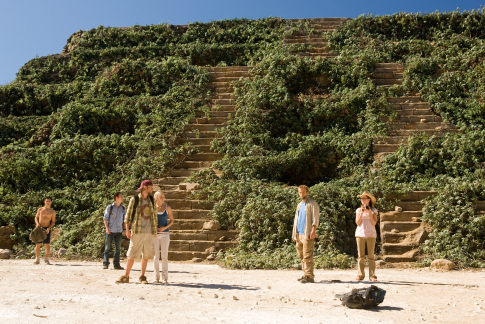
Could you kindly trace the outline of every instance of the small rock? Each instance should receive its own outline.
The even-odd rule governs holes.
[[[437,317],[435,316],[433,316],[433,319],[437,319]]]
[[[222,291],[222,288],[217,289],[220,291]]]
[[[377,260],[375,263],[377,267],[382,267],[386,265],[386,262],[383,260]]]
[[[398,212],[402,212],[402,207],[398,206],[395,206],[395,211]]]
[[[258,301],[256,301],[254,305],[258,305]]]
[[[311,302],[313,301],[309,298],[302,298],[301,300],[305,302]]]
[[[330,298],[333,300],[337,300],[337,298],[335,297]]]
[[[219,230],[221,227],[220,223],[218,221],[214,220],[211,220],[204,223],[203,228],[205,230]]]
[[[228,239],[224,236],[221,236],[219,239],[219,241],[225,241]]]
[[[215,246],[213,246],[211,247],[206,249],[205,252],[210,253],[215,253],[216,251],[216,250]]]
[[[206,260],[211,261],[215,260],[216,258],[217,257],[213,254],[210,254],[206,259]]]
[[[218,298],[219,296],[217,294],[213,294],[213,298]]]
[[[395,229],[392,229],[391,232],[392,233],[394,234],[399,233],[399,230]]]
[[[422,123],[426,123],[428,121],[425,119],[420,119],[421,124]]]
[[[233,301],[234,300],[238,300],[239,299],[235,296],[232,296]]]
[[[197,291],[197,294],[202,294],[202,291]]]
[[[40,307],[39,306],[35,306],[34,309],[40,309]]]
[[[411,218],[412,222],[420,222],[420,218],[418,217],[413,217]]]
[[[68,250],[64,248],[60,248],[57,252],[57,255],[59,258],[66,255],[68,252]]]
[[[221,299],[225,299],[224,295],[223,297],[222,295]]]
[[[430,266],[431,270],[432,269],[453,270],[455,266],[454,263],[448,260],[444,259],[437,259],[432,262]]]
[[[267,289],[271,289],[271,286],[267,286]]]
[[[191,261],[194,262],[201,262],[204,260],[201,258],[194,257]]]
[[[13,251],[9,249],[0,249],[0,259],[10,259],[10,258],[13,253]]]
[[[144,297],[139,297],[139,300],[144,300]]]

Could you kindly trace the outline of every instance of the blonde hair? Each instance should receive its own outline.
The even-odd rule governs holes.
[[[309,192],[309,187],[308,187],[305,185],[301,185],[297,188],[303,190],[305,190],[308,194]]]
[[[159,199],[157,198],[163,197],[165,200],[165,196],[162,192],[158,191],[156,192],[155,192],[154,196],[155,202]]]

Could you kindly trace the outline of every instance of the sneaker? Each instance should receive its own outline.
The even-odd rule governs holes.
[[[139,282],[142,284],[147,284],[148,282],[146,277],[144,276],[140,276],[139,278]]]
[[[124,268],[119,265],[114,265],[114,269],[117,270],[124,270]]]
[[[114,283],[129,283],[129,277],[128,277],[124,275],[123,275]]]
[[[107,265],[103,265],[103,269],[107,269],[110,267]]]
[[[37,259],[32,263],[35,265],[41,264],[40,263],[40,259],[39,258],[35,258]]]
[[[305,279],[305,276],[301,276],[303,277],[297,279],[297,281],[301,282],[301,281]]]
[[[157,278],[155,278],[154,281],[154,283],[158,284],[159,282],[160,284],[160,280]]]
[[[306,276],[303,278],[301,278],[303,279],[299,281],[302,283],[314,283],[314,279]]]
[[[168,284],[168,279],[164,278],[162,280],[163,285],[164,284]]]
[[[44,261],[46,265],[51,265],[51,263],[50,263],[48,258],[44,258],[46,259]]]

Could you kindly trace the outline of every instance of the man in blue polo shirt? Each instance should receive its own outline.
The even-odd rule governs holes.
[[[120,252],[122,240],[123,224],[126,213],[126,208],[122,205],[123,197],[120,191],[114,194],[114,203],[107,206],[103,218],[106,230],[105,239],[105,249],[104,254],[103,269],[109,269],[109,256],[111,249],[111,245],[114,240],[115,250],[113,259],[114,269],[123,270],[120,264]]]
[[[304,185],[298,186],[298,192],[301,200],[296,209],[292,237],[293,241],[296,242],[296,247],[298,256],[301,261],[304,274],[301,278],[297,279],[302,283],[314,283],[314,261],[313,257],[314,251],[314,243],[316,235],[316,230],[319,224],[319,207],[315,200],[308,198],[309,192],[309,188]]]

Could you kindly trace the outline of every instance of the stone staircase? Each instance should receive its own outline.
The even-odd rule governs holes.
[[[153,181],[155,190],[160,190],[165,194],[167,203],[172,207],[174,218],[174,223],[170,229],[171,235],[171,240],[169,248],[169,260],[178,261],[190,260],[194,258],[206,258],[218,251],[235,246],[238,232],[234,230],[207,230],[203,229],[204,223],[211,220],[209,213],[214,205],[190,198],[190,192],[194,189],[193,185],[184,183],[185,179],[192,174],[201,170],[211,167],[215,161],[220,160],[223,156],[211,151],[211,142],[217,135],[217,129],[222,128],[235,113],[236,108],[230,82],[242,78],[249,77],[249,67],[236,67],[210,67],[211,82],[209,86],[212,91],[211,108],[209,116],[201,114],[191,120],[185,129],[184,136],[177,140],[178,144],[191,143],[190,148],[197,149],[199,153],[189,155],[183,160],[176,164],[170,172],[171,176]]]
[[[394,211],[380,212],[381,253],[382,259],[387,262],[412,262],[416,261],[419,254],[418,246],[426,240],[431,229],[428,225],[421,221],[422,211],[424,204],[422,200],[437,193],[433,191],[415,191],[402,196],[392,197],[388,197],[388,199],[396,198],[398,201]]]
[[[392,118],[384,118],[383,121],[389,122],[390,130],[386,137],[380,137],[374,140],[373,151],[377,159],[396,151],[400,145],[407,144],[409,136],[424,133],[431,136],[435,135],[439,136],[447,132],[455,132],[459,131],[454,125],[443,122],[442,118],[434,114],[428,102],[422,101],[420,96],[404,96],[400,97],[390,97],[388,100],[398,115]],[[402,84],[404,65],[396,63],[379,63],[376,67],[371,77],[376,86],[390,86]]]
[[[424,204],[423,200],[435,194],[437,191],[414,191],[404,195],[387,197],[387,199],[397,199],[398,201],[393,211],[381,212],[380,217],[381,243],[381,258],[386,262],[414,262],[420,259],[419,246],[424,243],[432,229],[431,226],[421,220]],[[475,214],[479,215],[485,213],[485,201],[480,201],[475,204]]]
[[[328,32],[334,30],[335,27],[350,20],[350,18],[315,18],[313,19],[303,19],[300,21],[309,22],[311,27],[318,33],[316,34],[310,34],[305,31],[298,31],[283,40],[283,44],[290,45],[302,45],[305,49],[297,53],[302,57],[333,57],[338,55],[328,46],[328,41],[322,37],[322,32]],[[297,21],[297,19],[290,19],[293,21]]]

